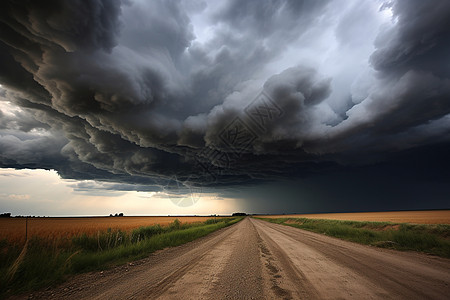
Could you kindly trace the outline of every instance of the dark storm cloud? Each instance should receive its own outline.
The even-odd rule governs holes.
[[[116,43],[116,37],[118,30],[120,9],[121,1],[92,1],[88,2],[82,1],[54,1],[50,0],[39,3],[32,1],[4,1],[2,4],[2,24],[7,31],[16,33],[4,37],[3,41],[10,43],[18,43],[24,47],[28,41],[30,46],[39,46],[31,42],[33,42],[48,46],[55,45],[62,47],[65,51],[72,52],[78,50],[95,50],[99,48],[106,50],[110,50]]]
[[[190,185],[228,186],[307,176],[339,169],[341,164],[365,163],[390,159],[386,154],[449,140],[450,87],[448,54],[450,45],[450,5],[443,1],[399,1],[388,4],[317,1],[231,1],[221,3],[162,1],[66,1],[24,2],[4,1],[0,4],[0,70],[1,98],[18,108],[15,112],[3,107],[0,117],[0,162],[3,167],[54,168],[65,178],[94,179],[116,183],[101,188],[121,190],[159,190],[174,178]],[[392,8],[392,20],[380,21],[379,13]],[[229,133],[237,129],[243,132],[238,146]],[[322,62],[311,63],[329,52],[333,54]],[[266,101],[255,98],[263,90]],[[80,191],[91,186],[77,186]],[[209,26],[204,32],[201,23]]]
[[[446,2],[438,1],[423,2],[419,1],[396,1],[387,6],[392,6],[395,25],[380,32],[375,42],[376,51],[370,56],[370,62],[377,72],[376,79],[372,84],[372,89],[362,101],[347,111],[348,118],[336,127],[336,135],[331,140],[331,145],[337,144],[339,150],[353,145],[357,142],[376,151],[387,149],[406,149],[412,146],[448,139],[449,133],[448,115],[450,111],[450,67],[448,57],[450,50],[450,32],[449,28],[450,4]],[[436,128],[447,125],[447,130]]]
[[[395,27],[388,29],[380,34],[375,42],[377,49],[371,57],[371,61],[375,68],[386,72],[391,71],[395,73],[401,72],[405,72],[411,69],[418,69],[448,76],[449,74],[448,62],[437,59],[436,55],[441,57],[449,51],[450,22],[449,18],[450,4],[446,1],[433,1],[429,2],[417,1],[398,1],[392,3],[393,13],[397,23]]]

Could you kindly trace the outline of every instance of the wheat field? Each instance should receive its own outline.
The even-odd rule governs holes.
[[[301,214],[271,215],[257,216],[264,218],[301,218],[320,219],[339,220],[358,221],[381,222],[406,223],[421,224],[450,224],[450,210],[428,210],[426,211],[400,211],[378,212],[345,213],[335,213],[313,214]]]
[[[0,240],[6,239],[11,243],[20,243],[24,241],[27,227],[27,231],[28,238],[35,236],[45,239],[50,239],[55,240],[63,238],[70,238],[82,234],[92,235],[109,229],[116,230],[129,231],[139,227],[160,224],[161,226],[168,225],[176,219],[183,223],[203,222],[214,217],[209,216],[205,217],[201,216],[144,216],[142,217],[70,217],[28,218],[28,222],[25,218],[0,218]]]

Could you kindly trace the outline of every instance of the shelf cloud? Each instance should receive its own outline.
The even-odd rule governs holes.
[[[243,185],[323,174],[344,168],[353,168],[391,161],[406,151],[450,143],[450,2],[442,1],[226,1],[44,1],[5,1],[0,6],[0,167],[56,169],[63,178],[109,181],[108,188],[156,191],[174,179],[197,186],[220,187]]]

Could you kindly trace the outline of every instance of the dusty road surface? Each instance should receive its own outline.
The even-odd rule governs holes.
[[[59,287],[34,294],[32,298],[59,299],[449,299],[450,291],[450,260],[414,253],[398,252],[359,245],[290,227],[270,223],[255,219],[247,218],[237,224],[185,245],[160,251],[143,260],[105,271],[79,275]]]

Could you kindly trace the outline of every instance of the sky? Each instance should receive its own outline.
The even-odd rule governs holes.
[[[269,0],[185,1],[166,0],[144,1],[15,1],[6,0],[0,2],[0,210],[17,215],[107,215],[118,212],[129,215],[224,214],[240,211],[251,213],[291,213],[436,209],[450,208],[450,2],[437,0],[423,1],[350,0],[308,1]]]

